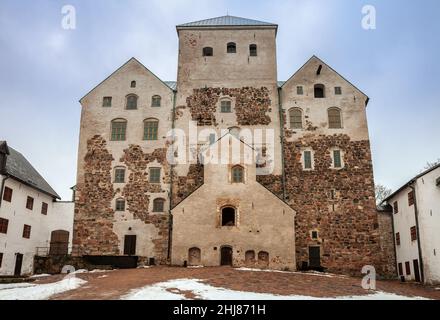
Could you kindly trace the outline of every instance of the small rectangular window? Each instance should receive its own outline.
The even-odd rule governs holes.
[[[31,226],[25,224],[23,230],[23,232],[22,237],[28,239],[30,239],[31,233]]]
[[[342,166],[341,155],[341,151],[339,150],[334,150],[333,152],[334,168],[341,168]]]
[[[162,199],[156,199],[153,203],[153,212],[163,212],[164,210],[164,200]]]
[[[341,87],[335,87],[335,95],[341,95],[342,94],[342,90]]]
[[[125,169],[123,168],[118,168],[116,169],[115,170],[115,178],[114,182],[117,183],[124,183],[125,181]]]
[[[8,229],[8,225],[9,221],[8,219],[0,218],[0,233],[7,234]]]
[[[0,269],[2,267],[3,253],[0,253]]]
[[[396,239],[396,245],[400,245],[400,234],[398,231],[395,235]]]
[[[226,101],[221,101],[221,112],[224,113],[230,113],[232,112],[231,107],[231,101],[224,100]]]
[[[411,275],[410,262],[405,262],[406,275]]]
[[[47,215],[48,211],[48,204],[44,202],[42,202],[41,213],[41,214],[46,215]]]
[[[393,205],[393,209],[395,215],[396,214],[398,213],[398,203],[396,200]]]
[[[257,46],[256,44],[252,44],[249,46],[250,52],[250,56],[257,56]]]
[[[152,183],[160,183],[160,173],[161,169],[159,168],[150,168],[149,173],[149,182]]]
[[[400,276],[404,275],[403,272],[403,267],[402,263],[398,263],[398,271]]]
[[[105,97],[103,98],[103,102],[102,106],[105,107],[111,107],[112,103],[112,97]]]
[[[318,232],[316,231],[312,231],[312,239],[318,239]]]
[[[12,201],[12,197],[13,191],[11,188],[7,187],[4,188],[3,199],[5,201],[10,202]]]
[[[417,239],[417,235],[416,226],[414,226],[410,228],[411,240],[412,241],[416,241]]]
[[[116,203],[115,210],[118,211],[125,211],[125,200],[123,199],[118,199],[117,201],[116,199]]]
[[[297,86],[297,95],[303,95],[303,87],[301,86]]]
[[[412,191],[408,193],[408,205],[411,206],[414,204],[414,191]]]
[[[304,169],[312,169],[312,158],[311,151],[304,151],[303,155],[304,161]]]
[[[34,199],[32,197],[28,196],[27,199],[26,204],[26,208],[30,210],[33,210]]]

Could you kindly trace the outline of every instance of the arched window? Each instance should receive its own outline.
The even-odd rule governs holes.
[[[164,206],[165,200],[161,198],[160,198],[153,200],[153,212],[164,212]]]
[[[136,95],[132,94],[128,95],[127,94],[126,101],[126,109],[129,110],[137,109],[137,105],[138,97]]]
[[[325,96],[325,86],[321,84],[316,84],[314,87],[314,97],[317,98],[324,98]]]
[[[232,182],[235,183],[243,183],[244,181],[244,168],[241,166],[237,165],[232,168],[231,177],[232,175]]]
[[[159,121],[156,119],[148,119],[144,120],[144,140],[157,140],[158,138],[158,127]]]
[[[328,109],[328,116],[329,128],[333,129],[337,129],[342,128],[342,120],[341,111],[339,108],[333,107]]]
[[[125,181],[125,168],[123,167],[116,167],[114,171],[114,182],[117,183],[124,183]]]
[[[115,207],[115,211],[125,211],[125,200],[121,198],[120,198],[116,200]]]
[[[225,207],[222,209],[221,220],[221,225],[224,226],[235,226],[236,224],[236,212],[235,208],[231,207]]]
[[[213,48],[211,47],[204,47],[203,50],[203,56],[213,56]]]
[[[136,81],[131,81],[130,87],[133,88],[137,87],[136,86]]]
[[[236,44],[233,42],[229,42],[227,45],[227,53],[236,53]]]
[[[257,45],[255,44],[251,44],[249,47],[249,52],[250,56],[257,56]]]
[[[290,128],[293,129],[302,129],[303,127],[302,110],[299,108],[293,108],[289,110]]]
[[[111,141],[125,141],[126,139],[126,135],[127,121],[124,119],[113,119],[111,123]]]
[[[161,105],[161,96],[157,95],[154,95],[152,98],[152,107],[160,107]]]

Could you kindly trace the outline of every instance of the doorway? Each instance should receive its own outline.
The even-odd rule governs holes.
[[[232,266],[232,257],[233,251],[232,253],[232,248],[228,246],[225,246],[221,248],[221,265],[224,266]]]
[[[125,235],[124,240],[124,255],[130,255],[128,256],[135,255],[136,255],[136,235]]]
[[[415,278],[416,282],[421,282],[419,267],[419,264],[417,259],[415,259],[414,261],[413,259],[413,263]]]
[[[314,268],[321,268],[320,253],[320,247],[316,246],[310,246],[309,249],[309,267],[313,269]]]
[[[14,276],[21,276],[21,272],[23,259],[23,254],[17,253],[16,254],[16,259],[14,272]]]

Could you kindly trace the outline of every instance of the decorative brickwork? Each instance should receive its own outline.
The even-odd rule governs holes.
[[[266,87],[256,88],[251,87],[233,88],[209,88],[194,89],[192,95],[187,98],[187,105],[190,110],[193,121],[197,121],[199,125],[217,125],[215,114],[217,110],[220,96],[228,96],[235,99],[235,110],[238,125],[267,125],[271,123],[271,119],[266,113],[271,111],[271,101],[269,95],[269,91]]]
[[[84,180],[77,184],[77,198],[75,206],[74,231],[74,252],[79,252],[85,255],[119,255],[118,237],[113,232],[113,226],[114,212],[112,208],[111,203],[115,193],[111,179],[111,174],[113,157],[108,151],[106,147],[106,142],[101,136],[97,135],[87,141],[87,153],[84,159]]]

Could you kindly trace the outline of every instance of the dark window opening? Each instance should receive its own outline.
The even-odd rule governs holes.
[[[116,168],[115,171],[115,177],[114,182],[117,183],[124,183],[125,181],[125,168]]]
[[[414,226],[410,228],[411,240],[412,241],[416,241],[417,239],[417,235],[416,226]]]
[[[126,109],[128,110],[132,110],[137,109],[137,105],[138,97],[135,95],[128,95],[126,99]]]
[[[257,56],[257,45],[255,44],[251,44],[249,47],[250,52],[250,56]]]
[[[155,199],[153,202],[153,212],[163,212],[164,210],[164,206],[165,200],[163,199]]]
[[[414,204],[414,191],[412,191],[408,193],[408,205],[411,206]]]
[[[393,205],[393,209],[395,215],[396,214],[398,213],[398,203],[396,200]]]
[[[234,208],[230,207],[226,207],[222,209],[222,216],[221,218],[222,226],[235,226],[236,223],[235,218],[236,212]]]
[[[203,50],[203,56],[213,56],[213,48],[211,47],[204,47]]]
[[[111,107],[112,103],[112,97],[105,97],[103,98],[103,102],[102,106],[105,107]]]
[[[0,253],[0,269],[2,265],[3,256],[3,253]]]
[[[124,255],[135,255],[136,253],[136,235],[125,235],[124,240]]]
[[[26,208],[30,210],[34,209],[33,208],[34,200],[32,197],[28,196],[27,199],[26,204]]]
[[[125,200],[123,199],[117,199],[116,201],[115,210],[118,211],[125,211]]]
[[[318,239],[318,232],[316,231],[312,231],[312,239]]]
[[[303,87],[301,86],[297,86],[297,94],[299,95],[303,95]]]
[[[406,275],[411,275],[411,273],[410,262],[405,262]]]
[[[320,84],[316,84],[314,87],[314,97],[317,98],[324,98],[325,96],[325,89],[324,85]]]
[[[400,234],[398,231],[395,235],[396,239],[396,245],[400,245]]]
[[[0,218],[0,233],[2,233],[6,234],[8,230],[8,226],[9,220],[7,219]]]
[[[30,239],[31,231],[31,226],[28,225],[24,225],[22,237],[28,239]]]
[[[400,276],[404,275],[403,272],[403,267],[402,263],[398,263],[398,271]]]
[[[13,189],[6,187],[4,188],[3,199],[4,201],[11,202],[12,200]]]
[[[136,86],[136,81],[131,81],[130,87],[133,88],[137,87]]]
[[[342,167],[341,152],[340,150],[334,150],[333,152],[334,168],[340,168]]]
[[[334,88],[335,90],[335,95],[341,95],[342,94],[342,90],[341,87],[336,87]]]
[[[161,96],[157,95],[156,95],[152,97],[152,107],[160,107],[161,105]]]
[[[48,204],[44,202],[42,202],[41,214],[46,215],[47,215],[48,211]]]
[[[236,53],[236,44],[233,42],[231,42],[227,44],[227,53]]]

